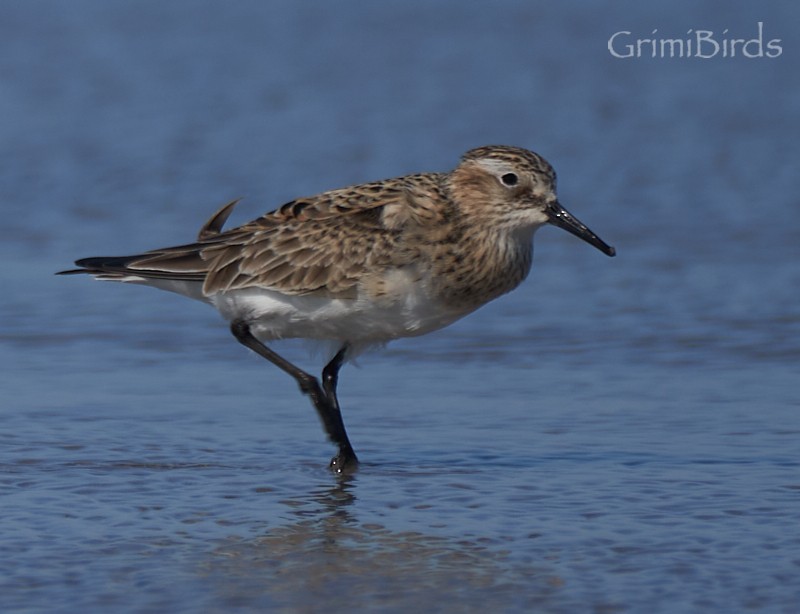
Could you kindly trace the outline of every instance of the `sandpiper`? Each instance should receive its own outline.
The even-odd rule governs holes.
[[[534,152],[511,146],[487,146],[469,150],[452,172],[416,174],[329,191],[310,197],[296,199],[240,227],[222,230],[237,201],[226,204],[203,225],[195,242],[124,257],[93,257],[75,261],[78,268],[60,274],[87,273],[98,279],[151,285],[209,303],[223,314],[237,340],[293,377],[316,408],[328,437],[339,449],[329,466],[339,473],[359,463],[345,429],[336,392],[340,366],[363,350],[402,337],[422,335],[446,326],[521,284],[531,268],[533,234],[547,222],[570,232],[611,257],[616,252],[563,207],[556,197],[556,175],[550,164]],[[277,354],[266,343],[287,337],[333,342],[333,355],[318,379]]]

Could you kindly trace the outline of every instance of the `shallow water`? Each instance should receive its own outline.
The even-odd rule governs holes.
[[[181,3],[35,2],[0,6],[0,186],[3,301],[0,305],[0,510],[0,610],[5,612],[315,610],[627,612],[795,612],[800,606],[800,399],[797,376],[800,357],[800,224],[796,146],[798,102],[796,8],[792,3],[727,3],[724,15],[707,3],[568,9],[505,1],[467,8],[461,3]],[[246,196],[233,222],[241,222],[293,197],[383,176],[450,168],[469,147],[498,142],[528,146],[543,153],[558,169],[562,202],[619,251],[613,261],[555,228],[538,233],[533,274],[521,288],[442,332],[396,343],[343,369],[340,390],[348,429],[364,466],[343,480],[326,471],[331,450],[308,403],[288,379],[237,345],[218,316],[205,306],[154,290],[52,276],[76,257],[133,251],[188,241],[211,212],[232,197]],[[616,30],[677,35],[699,27],[751,38],[762,20],[766,37],[783,39],[780,58],[615,60],[605,46]],[[310,369],[322,362],[291,345],[287,353]]]

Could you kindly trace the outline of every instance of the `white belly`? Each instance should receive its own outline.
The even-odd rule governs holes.
[[[253,333],[263,341],[286,338],[303,338],[321,340],[334,340],[359,345],[381,344],[396,338],[421,335],[448,325],[467,313],[445,309],[428,298],[427,294],[413,290],[401,297],[370,300],[365,298],[347,299],[335,299],[311,295],[292,296],[269,290],[250,288],[208,297],[210,301],[228,320],[244,319],[249,322]]]
[[[323,341],[335,341],[337,347],[346,341],[351,347],[348,357],[355,355],[371,346],[384,344],[394,339],[422,335],[446,326],[473,311],[474,307],[460,309],[440,303],[430,289],[430,281],[398,271],[387,275],[386,294],[379,298],[370,298],[363,290],[355,299],[338,299],[312,295],[288,295],[265,288],[246,288],[207,296],[202,294],[202,283],[156,279],[130,278],[125,281],[147,284],[212,304],[228,321],[243,320],[248,322],[254,335],[264,342],[280,339],[300,338]]]

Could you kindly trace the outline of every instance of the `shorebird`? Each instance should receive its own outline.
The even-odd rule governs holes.
[[[343,364],[364,350],[403,337],[418,336],[445,327],[519,285],[531,269],[533,232],[548,222],[567,231],[612,257],[616,252],[561,205],[556,196],[556,174],[547,160],[529,150],[508,146],[487,146],[469,150],[452,172],[416,174],[333,190],[290,202],[250,222],[229,230],[222,229],[238,200],[226,204],[202,226],[195,242],[129,256],[94,257],[77,260],[78,267],[58,274],[88,273],[98,279],[142,284],[174,292],[211,304],[225,317],[236,340],[293,377],[303,393],[309,396],[332,443],[339,449],[329,466],[339,473],[359,463],[345,429],[337,395],[338,374]],[[283,338],[302,338],[333,343],[332,356],[318,379],[282,357],[266,344]]]

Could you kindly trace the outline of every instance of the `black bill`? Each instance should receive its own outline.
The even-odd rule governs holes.
[[[611,257],[615,256],[615,249],[604,242],[586,226],[570,213],[557,201],[554,201],[547,206],[546,211],[550,223],[567,231],[595,247],[607,255]]]

